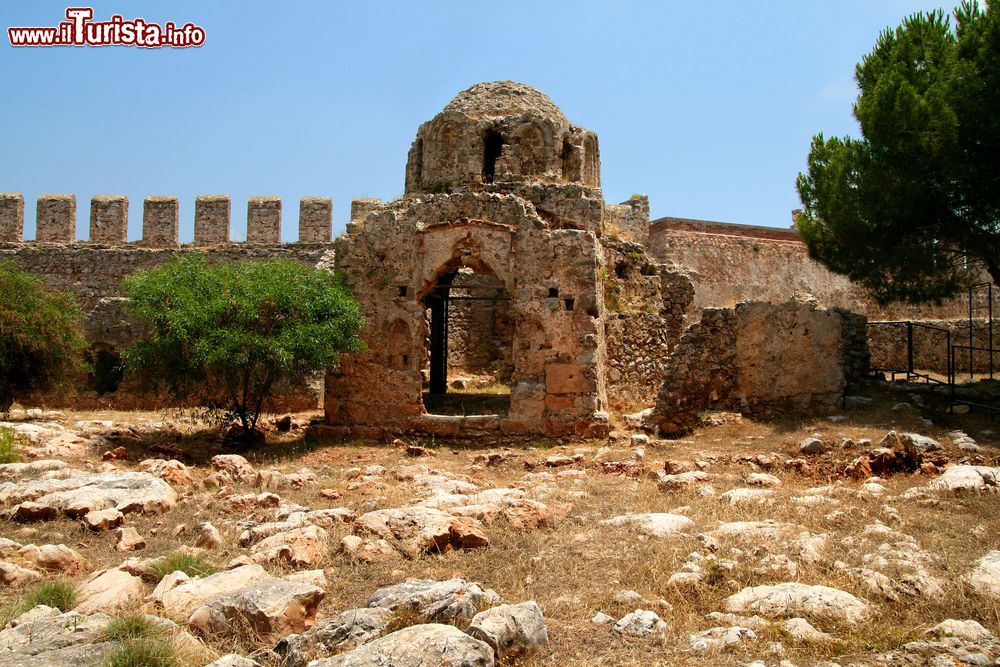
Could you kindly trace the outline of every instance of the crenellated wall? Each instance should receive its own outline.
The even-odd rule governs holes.
[[[74,194],[45,194],[38,197],[36,209],[36,242],[75,243],[77,200]],[[135,244],[152,248],[175,247],[179,245],[179,201],[175,196],[149,195],[143,199],[142,238]],[[91,200],[88,242],[114,246],[126,245],[129,201],[125,195],[95,195]],[[205,246],[231,242],[230,224],[231,204],[229,195],[198,195],[195,202],[194,229],[194,246]],[[280,244],[282,202],[280,197],[250,197],[247,206],[247,244]],[[333,209],[331,197],[301,197],[299,208],[299,243],[332,243]],[[21,193],[0,193],[0,243],[18,243],[24,241],[24,199]],[[352,205],[366,206],[371,200],[356,200]]]

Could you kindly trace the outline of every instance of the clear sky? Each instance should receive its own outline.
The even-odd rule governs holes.
[[[649,194],[653,218],[667,215],[786,227],[799,202],[794,186],[813,134],[858,135],[851,108],[856,95],[853,66],[873,47],[880,32],[916,11],[955,6],[920,0],[543,1],[293,0],[91,2],[97,21],[116,13],[157,23],[195,23],[207,31],[203,47],[184,49],[109,47],[12,48],[7,40],[7,26],[57,26],[69,4],[42,0],[6,0],[2,3],[0,190],[25,193],[25,237],[34,238],[35,198],[42,193],[76,193],[79,237],[86,236],[92,194],[127,194],[130,199],[129,240],[141,237],[142,196],[150,193],[180,197],[180,238],[192,240],[195,195],[227,192],[233,197],[233,238],[244,239],[248,195],[283,196],[283,240],[297,238],[298,198],[308,194],[334,197],[334,234],[343,231],[353,197],[394,198],[402,193],[406,154],[419,124],[433,117],[456,93],[479,81],[514,79],[545,91],[573,122],[599,134],[604,198],[617,203],[636,193]]]

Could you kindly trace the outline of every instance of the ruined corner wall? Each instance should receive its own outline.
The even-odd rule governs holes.
[[[685,313],[695,291],[690,280],[684,273],[671,271],[656,262],[641,245],[604,238],[602,242],[602,277],[603,281],[608,394],[610,407],[616,411],[634,411],[653,402],[662,381],[662,365],[681,335],[686,321]]]
[[[865,317],[843,311],[818,308],[815,304],[792,301],[776,305],[760,302],[744,302],[733,308],[710,308],[703,311],[701,320],[687,329],[667,361],[651,424],[665,435],[678,434],[690,428],[699,412],[709,409],[729,409],[759,415],[816,413],[837,408],[847,385],[866,373],[868,354],[864,335]]]
[[[926,305],[893,304],[883,307],[875,303],[864,290],[844,276],[833,273],[809,258],[806,246],[788,230],[776,230],[778,238],[719,233],[731,227],[735,233],[741,231],[743,226],[714,223],[697,227],[692,224],[679,228],[654,222],[650,229],[649,251],[659,260],[680,267],[689,274],[695,286],[695,295],[688,314],[695,315],[706,307],[730,307],[741,301],[754,300],[778,303],[791,298],[797,293],[809,293],[825,307],[838,307],[864,314],[871,320],[927,318],[959,318],[967,315],[967,302],[962,299],[950,300],[938,306]]]

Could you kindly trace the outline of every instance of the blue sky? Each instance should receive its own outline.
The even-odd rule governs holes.
[[[406,154],[419,124],[431,118],[458,92],[479,81],[513,79],[544,90],[574,123],[595,131],[600,139],[604,198],[615,203],[639,192],[650,195],[653,218],[667,215],[786,227],[798,202],[793,179],[804,168],[810,137],[821,131],[828,135],[858,134],[850,109],[855,98],[854,65],[873,47],[879,33],[913,12],[955,6],[917,0],[779,0],[695,2],[612,2],[326,1],[92,2],[97,21],[116,13],[161,24],[193,22],[206,30],[206,44],[192,49],[85,48],[11,48],[5,35],[8,26],[53,26],[63,19],[67,3],[6,0],[0,10],[4,30],[0,54],[4,93],[1,107],[0,190],[25,194],[25,237],[34,238],[35,199],[40,193],[69,192],[78,196],[78,237],[86,238],[92,194],[127,194],[130,199],[129,239],[141,237],[142,196],[150,193],[180,197],[180,240],[192,240],[194,197],[202,193],[229,193],[233,199],[233,238],[245,238],[246,198],[258,194],[283,196],[283,240],[297,238],[298,198],[308,194],[334,197],[334,234],[344,230],[352,197],[394,198],[402,193]]]

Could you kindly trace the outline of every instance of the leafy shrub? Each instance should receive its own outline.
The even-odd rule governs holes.
[[[12,429],[4,427],[0,429],[0,464],[12,463],[18,461],[20,457],[15,446],[16,442],[16,434]]]
[[[81,366],[86,343],[81,331],[84,315],[72,296],[66,293],[46,290],[39,277],[21,271],[10,261],[0,262],[0,414],[7,413],[14,400],[20,400],[35,392],[49,389]]]
[[[146,323],[147,335],[122,354],[128,368],[135,370],[140,383],[151,389],[164,389],[189,403],[197,403],[239,420],[246,441],[252,440],[263,405],[278,385],[302,386],[313,372],[326,369],[337,361],[340,352],[361,350],[362,344],[358,335],[362,322],[360,309],[339,276],[287,260],[248,260],[209,265],[203,254],[188,254],[158,267],[134,274],[125,280],[125,293],[130,299],[130,309]]]

